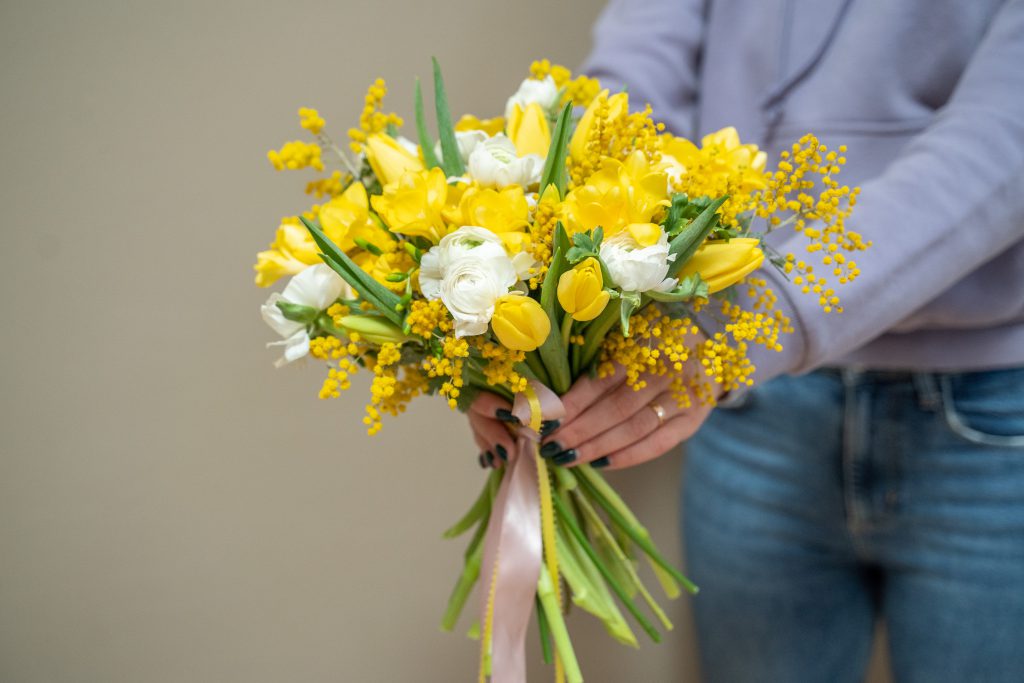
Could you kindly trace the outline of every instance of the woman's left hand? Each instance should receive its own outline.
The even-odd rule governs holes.
[[[713,408],[693,398],[690,407],[680,408],[668,389],[674,375],[644,375],[646,386],[637,391],[625,384],[625,371],[618,367],[614,374],[604,378],[581,377],[562,398],[567,413],[556,429],[549,430],[540,452],[555,463],[570,466],[584,462],[610,469],[626,468],[654,459],[695,434]]]

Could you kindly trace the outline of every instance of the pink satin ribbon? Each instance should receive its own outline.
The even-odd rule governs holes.
[[[535,458],[540,435],[530,428],[532,410],[525,394],[516,394],[512,412],[520,421],[514,451],[510,453],[506,471],[493,505],[485,539],[482,576],[495,585],[482,585],[482,626],[486,623],[489,598],[493,590],[493,634],[491,644],[491,683],[526,683],[526,634],[533,607],[543,556],[537,467]],[[560,419],[566,412],[556,393],[539,383],[531,380],[531,385],[540,403],[542,420]]]

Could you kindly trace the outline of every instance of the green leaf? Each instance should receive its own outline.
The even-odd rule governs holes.
[[[646,292],[646,296],[656,301],[663,302],[674,302],[685,301],[697,298],[708,298],[709,294],[707,284],[697,272],[681,280],[674,289],[668,292],[659,292],[654,290]]]
[[[426,126],[422,93],[419,77],[415,79],[414,101],[414,109],[416,121],[416,126],[419,143],[427,168],[430,169],[441,166],[440,162],[434,152],[434,144],[429,134]]]
[[[670,254],[675,254],[675,259],[670,263],[668,277],[674,277],[692,256],[717,224],[717,210],[729,197],[723,196],[713,201],[695,218],[678,232],[676,236],[670,243]]]
[[[331,267],[364,298],[394,323],[401,326],[404,318],[395,308],[400,302],[399,297],[379,283],[374,280],[360,268],[321,231],[319,227],[304,217],[299,217],[322,252],[321,257]]]
[[[585,333],[585,342],[580,353],[581,357],[580,368],[584,369],[590,367],[602,345],[605,338],[614,325],[620,320],[619,309],[610,303],[600,315],[591,322]]]
[[[584,260],[589,257],[594,255],[594,252],[578,247],[572,247],[567,251],[566,256],[567,261],[571,264],[574,265]]]
[[[630,317],[636,309],[640,306],[641,300],[640,296],[635,292],[623,292],[620,301],[620,320],[623,336],[628,337],[630,333],[629,322]]]
[[[278,300],[275,304],[287,320],[307,324],[313,322],[320,313],[316,308],[293,303],[282,300]]]
[[[556,295],[558,279],[567,265],[562,249],[556,246],[552,261],[541,288],[541,306],[550,319],[552,331],[538,350],[551,382],[551,388],[560,395],[567,391],[571,383],[571,374],[569,370],[567,353],[559,333],[560,325]],[[558,239],[556,225],[556,244]]]
[[[440,138],[443,159],[441,165],[448,177],[464,175],[465,171],[458,146],[448,102],[440,66],[436,58],[432,58],[435,94],[435,107],[439,138]]]
[[[571,135],[570,129],[572,122],[572,107],[571,102],[566,104],[560,113],[556,122],[541,178],[539,192],[541,196],[548,185],[554,184],[559,193],[559,198],[564,198],[568,180],[566,169],[566,157],[568,145]]]

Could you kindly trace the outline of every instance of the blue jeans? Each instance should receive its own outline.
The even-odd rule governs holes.
[[[709,683],[838,683],[863,681],[877,619],[886,621],[893,671],[897,682],[970,683],[1024,681],[1024,368],[1020,369],[954,374],[874,372],[823,370],[799,377],[782,377],[754,390],[736,408],[716,410],[687,448],[684,490],[684,536],[689,574],[702,589],[693,602],[703,674]]]

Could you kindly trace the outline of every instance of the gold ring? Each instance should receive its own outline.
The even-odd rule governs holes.
[[[663,406],[656,402],[657,401],[653,401],[647,406],[652,409],[656,415],[658,419],[659,427],[665,424],[666,416],[666,412]]]

